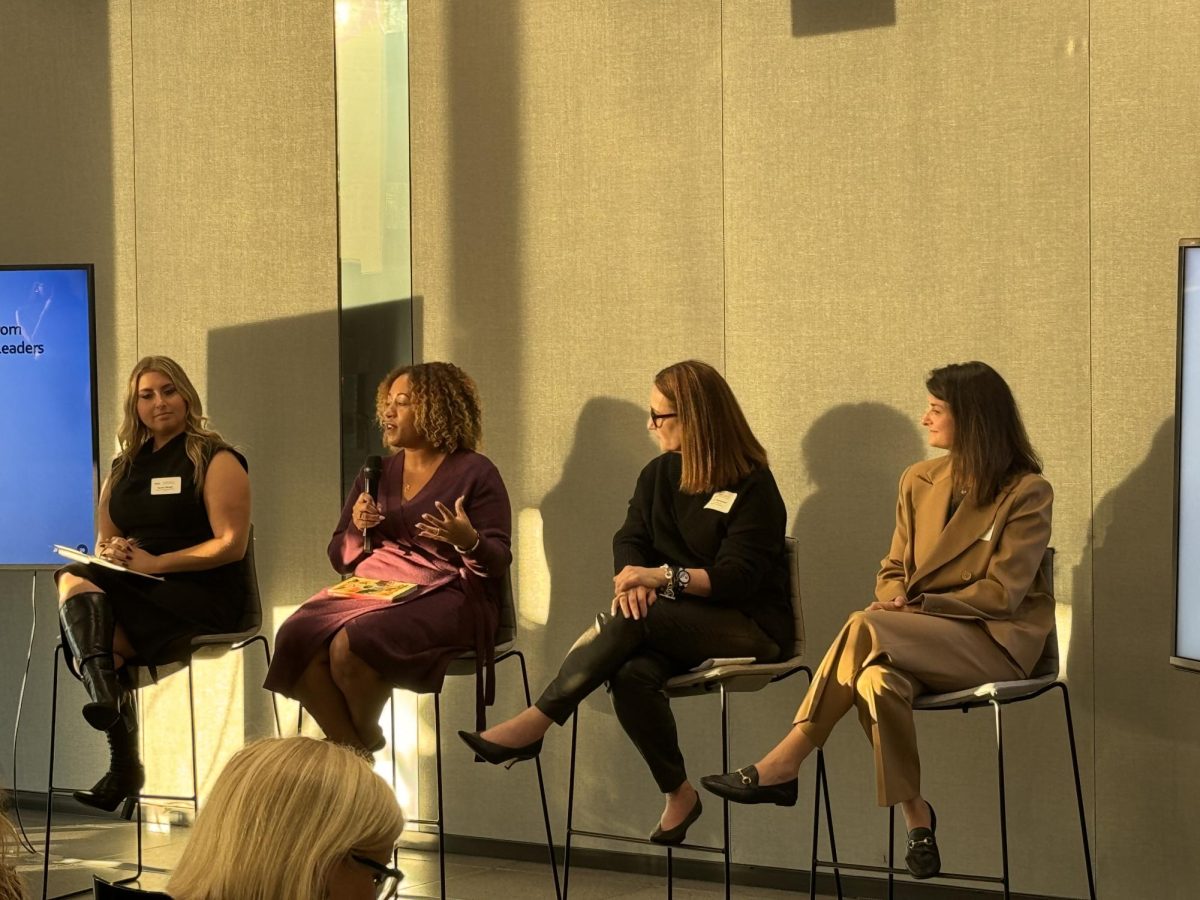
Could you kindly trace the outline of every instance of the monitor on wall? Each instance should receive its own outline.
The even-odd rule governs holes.
[[[51,549],[55,543],[91,550],[94,541],[98,443],[95,386],[94,293],[93,267],[89,265],[0,265],[0,548],[0,568],[36,568],[56,566],[63,562]]]
[[[1176,666],[1200,671],[1200,238],[1180,241],[1178,269],[1179,274],[1177,352],[1175,491],[1175,623],[1174,648],[1170,661]]]

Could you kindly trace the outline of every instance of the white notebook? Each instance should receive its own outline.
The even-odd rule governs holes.
[[[73,548],[56,544],[52,547],[58,555],[75,562],[95,564],[113,570],[138,575],[152,580],[165,581],[162,577],[146,573],[138,572],[97,556],[81,552]]]

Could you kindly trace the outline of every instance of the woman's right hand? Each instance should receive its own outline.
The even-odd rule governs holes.
[[[96,556],[122,566],[128,566],[133,557],[133,549],[137,543],[124,537],[117,536],[99,541]]]
[[[360,531],[364,531],[381,523],[384,518],[378,506],[368,493],[364,492],[359,495],[352,510],[352,523]]]

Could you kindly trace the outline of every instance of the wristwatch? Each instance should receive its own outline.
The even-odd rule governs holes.
[[[686,592],[690,583],[691,578],[689,569],[682,567],[672,569],[673,575],[673,586],[675,595],[677,596]]]

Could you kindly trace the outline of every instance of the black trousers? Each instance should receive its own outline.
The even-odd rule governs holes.
[[[565,724],[580,703],[599,686],[608,681],[617,718],[648,765],[661,792],[675,791],[687,778],[675,721],[662,687],[668,679],[685,672],[711,657],[752,657],[761,662],[775,661],[781,649],[756,623],[740,611],[701,600],[658,600],[650,609],[647,617],[640,620],[600,613],[593,626],[578,639],[561,664],[559,672],[534,705],[559,725]]]

